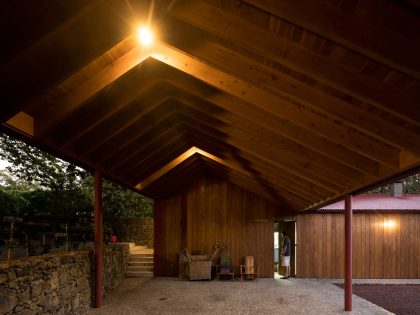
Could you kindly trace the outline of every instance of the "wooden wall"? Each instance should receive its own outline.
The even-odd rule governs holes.
[[[273,235],[275,206],[253,194],[227,182],[213,178],[205,178],[191,183],[188,190],[165,200],[155,201],[155,276],[178,276],[178,259],[177,250],[186,247],[190,249],[193,254],[209,253],[211,247],[216,240],[220,240],[228,246],[223,254],[230,256],[232,264],[239,265],[243,263],[244,256],[253,255],[261,277],[273,277],[274,271],[274,252]]]
[[[353,218],[353,278],[420,278],[420,213],[354,213]],[[297,276],[313,278],[344,278],[344,213],[319,213],[300,215],[296,216],[297,226]],[[395,227],[387,227],[383,225],[388,221],[395,221]]]

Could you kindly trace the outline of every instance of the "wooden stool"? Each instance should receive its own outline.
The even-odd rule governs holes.
[[[258,282],[258,273],[257,268],[254,267],[254,257],[252,256],[245,256],[245,265],[241,265],[240,268],[240,277],[241,281],[248,279],[257,280]]]

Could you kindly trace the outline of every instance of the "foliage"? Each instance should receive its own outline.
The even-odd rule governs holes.
[[[371,190],[365,193],[368,194],[390,194],[391,192],[391,184],[386,184],[388,185],[384,185]]]
[[[406,194],[420,194],[420,173],[417,173],[413,175],[403,179],[403,193]],[[367,194],[390,194],[391,190],[392,184],[387,184],[389,185],[384,185],[367,192]]]
[[[0,216],[6,216],[10,215],[17,216],[35,216],[46,215],[61,216],[84,215],[92,215],[92,201],[88,198],[80,194],[75,194],[74,190],[70,195],[68,191],[56,192],[46,189],[39,189],[24,191],[8,189],[10,187],[6,187],[6,189],[0,189]]]
[[[152,217],[153,215],[152,211],[153,207],[152,200],[121,186],[108,181],[104,181],[103,186],[103,192],[104,214],[110,217],[135,217],[140,215],[142,217]]]
[[[420,193],[420,173],[418,173],[404,179],[403,184],[404,189],[404,193],[409,193],[413,194],[416,193]]]
[[[103,239],[108,242],[109,241],[111,236],[113,233],[112,228],[110,224],[111,223],[105,222],[103,224]]]
[[[30,183],[25,180],[17,178],[14,178],[8,171],[4,170],[0,170],[0,189],[7,190],[11,190],[26,191],[33,190],[39,188],[40,188],[40,186],[36,184]]]
[[[36,148],[30,146],[18,140],[13,139],[4,134],[0,134],[0,158],[7,160],[11,165],[7,167],[5,171],[0,171],[0,216],[13,215],[24,215],[93,216],[93,178],[88,172],[72,164],[59,159]],[[130,217],[152,217],[153,205],[152,200],[130,190],[108,181],[103,180],[103,200],[104,216],[109,217],[115,216]]]
[[[5,169],[17,178],[25,181],[34,185],[39,184],[55,192],[64,191],[66,190],[71,191],[79,184],[82,179],[88,175],[86,171],[72,164],[59,159],[48,153],[44,152],[21,141],[12,138],[2,133],[0,140],[0,158],[7,160],[11,165]]]
[[[0,214],[3,216],[16,216],[21,214],[25,212],[30,206],[29,202],[23,195],[20,191],[12,190],[0,190]]]
[[[153,200],[143,196],[142,195],[107,180],[103,180],[103,211],[105,217],[153,217]],[[88,176],[85,180],[85,186],[93,195],[93,178]]]

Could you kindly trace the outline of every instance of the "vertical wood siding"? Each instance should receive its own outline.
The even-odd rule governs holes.
[[[420,213],[354,213],[353,218],[353,278],[420,278]],[[319,213],[300,215],[296,216],[297,226],[297,276],[313,278],[342,278],[344,274],[344,214]],[[395,222],[395,227],[388,227],[383,224],[389,221]]]
[[[170,274],[173,270],[177,270],[176,255],[176,251],[182,246],[182,235],[180,231],[181,223],[181,198],[177,197],[167,201],[167,205],[157,200],[155,203],[154,220],[154,276]]]
[[[234,185],[215,179],[209,178],[196,181],[191,184],[188,190],[166,200],[158,201],[155,211],[155,254],[156,276],[178,276],[178,261],[177,250],[187,246],[195,254],[207,254],[215,241],[220,240],[228,246],[222,254],[231,256],[231,263],[237,266],[243,263],[244,256],[253,255],[261,277],[273,277],[274,271],[273,219],[275,209],[273,205],[257,196]]]

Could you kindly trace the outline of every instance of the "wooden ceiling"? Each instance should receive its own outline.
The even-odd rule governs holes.
[[[420,167],[420,6],[414,1],[358,0],[291,1],[281,0],[137,1],[103,1],[66,0],[62,1],[9,1],[1,4],[2,40],[0,74],[1,104],[0,117],[3,131],[20,134],[23,138],[91,169],[99,169],[109,178],[154,198],[163,198],[183,187],[198,176],[216,175],[272,201],[289,210],[304,211]],[[138,23],[149,23],[155,31],[155,43],[143,48],[135,36]]]

